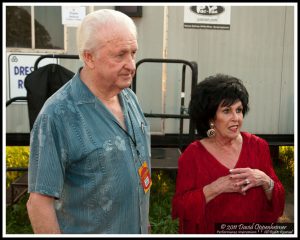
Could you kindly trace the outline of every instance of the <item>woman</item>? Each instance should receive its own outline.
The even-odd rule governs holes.
[[[190,120],[195,123],[200,139],[190,144],[185,150],[178,161],[178,173],[176,183],[176,192],[173,199],[172,218],[179,218],[179,233],[216,233],[216,223],[267,223],[276,222],[283,212],[285,199],[284,189],[273,169],[268,145],[266,141],[252,134],[241,131],[244,116],[248,111],[248,92],[239,79],[225,75],[219,74],[207,78],[198,84],[192,95],[189,107]]]

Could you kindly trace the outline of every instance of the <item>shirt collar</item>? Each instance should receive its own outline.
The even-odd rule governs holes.
[[[83,67],[81,67],[74,76],[71,81],[71,90],[73,98],[76,104],[94,103],[96,99],[92,92],[89,89],[80,78],[80,72],[82,68]]]
[[[95,103],[97,100],[96,96],[95,96],[80,78],[80,72],[82,68],[83,67],[81,67],[74,76],[71,81],[71,87],[72,95],[77,105],[78,104],[82,104]],[[120,92],[119,97],[123,100],[127,100],[125,101],[129,102],[129,97],[126,89],[125,89]]]

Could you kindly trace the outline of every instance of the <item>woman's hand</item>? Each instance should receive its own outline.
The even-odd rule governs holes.
[[[242,190],[238,183],[241,181],[238,179],[231,178],[231,176],[230,174],[219,178],[213,182],[207,185],[203,188],[203,192],[205,196],[206,200],[206,204],[207,203],[211,200],[217,196],[222,193],[231,193],[235,192],[243,194],[246,194]]]
[[[235,169],[231,169],[230,172],[230,178],[234,180],[236,180],[236,185],[240,187],[242,192],[245,192],[251,188],[256,187],[262,186],[264,190],[268,189],[270,186],[270,177],[267,175],[262,171],[258,169],[244,168],[237,168]]]
[[[213,182],[205,186],[203,189],[204,194],[206,198],[206,202],[208,202],[217,196],[222,193],[234,193],[232,192],[240,193],[244,195],[246,194],[246,191],[252,188],[262,186],[265,191],[266,195],[269,200],[272,198],[272,192],[267,190],[270,188],[270,184],[271,178],[262,171],[258,169],[244,168],[238,168],[234,169],[231,169],[229,175],[225,176],[219,178]]]

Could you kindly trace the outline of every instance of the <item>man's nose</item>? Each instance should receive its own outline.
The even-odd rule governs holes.
[[[136,67],[135,58],[131,56],[130,56],[126,59],[125,68],[126,68],[132,71],[135,71]]]

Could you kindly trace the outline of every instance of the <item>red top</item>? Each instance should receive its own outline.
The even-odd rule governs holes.
[[[203,193],[203,187],[221,177],[229,174],[229,169],[223,165],[209,153],[199,141],[195,141],[189,145],[180,157],[178,161],[178,170],[176,184],[176,192],[173,199],[172,206],[172,218],[179,218],[179,233],[215,233],[214,227],[215,223],[264,223],[277,222],[277,220],[283,213],[285,201],[285,195],[284,188],[274,172],[270,155],[269,147],[266,141],[250,133],[242,132],[243,142],[241,153],[237,162],[235,168],[243,168],[247,167],[261,170],[274,180],[274,188],[272,192],[272,200],[268,201],[262,187],[255,187],[247,190],[246,195],[238,193],[223,193],[219,195],[206,204],[205,197]]]

